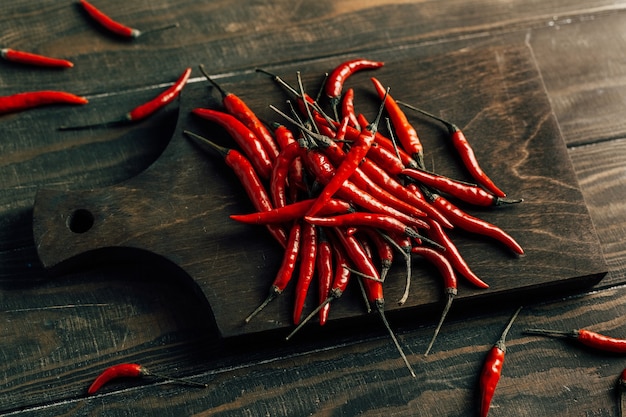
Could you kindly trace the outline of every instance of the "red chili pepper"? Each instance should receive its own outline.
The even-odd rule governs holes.
[[[285,251],[280,267],[272,284],[268,295],[264,301],[245,319],[245,323],[248,323],[272,301],[283,292],[291,280],[296,267],[301,241],[301,226],[300,222],[295,222],[291,227]]]
[[[459,181],[440,175],[417,169],[408,168],[402,171],[403,175],[418,181],[428,186],[466,202],[474,205],[487,207],[492,206],[497,206],[505,204],[513,204],[522,202],[522,199],[510,199],[498,197],[478,186]]]
[[[230,215],[231,219],[244,223],[263,225],[261,224],[283,223],[302,218],[316,199],[306,199],[291,203],[285,206],[272,209],[271,210],[239,215]],[[325,207],[320,211],[319,215],[328,215],[339,214],[353,211],[352,206],[344,200],[338,199],[331,199]]]
[[[490,237],[499,241],[505,245],[514,252],[520,255],[524,255],[524,250],[514,238],[497,226],[479,218],[472,216],[454,205],[446,199],[439,195],[432,193],[431,200],[434,206],[440,209],[449,220],[456,226],[466,231]]]
[[[43,91],[24,92],[0,97],[0,114],[4,114],[8,113],[21,111],[46,105],[61,104],[79,104],[81,105],[89,103],[87,99],[67,92],[43,90]]]
[[[36,66],[47,67],[70,68],[74,66],[72,62],[68,60],[50,57],[38,54],[8,48],[0,49],[0,56],[6,60],[12,62]]]
[[[480,397],[480,417],[487,417],[490,406],[495,390],[500,379],[506,352],[506,348],[505,341],[507,334],[511,327],[521,308],[521,306],[514,314],[507,325],[496,344],[490,349],[485,360],[479,379]]]
[[[429,219],[430,229],[427,231],[430,238],[445,248],[444,256],[448,259],[455,269],[467,280],[476,287],[485,289],[490,286],[482,280],[473,272],[452,240],[447,234],[443,228],[438,222]]]
[[[361,127],[356,116],[354,105],[354,89],[349,87],[346,91],[343,97],[342,101],[341,114],[343,119],[347,117],[352,127],[360,131]]]
[[[326,81],[324,88],[326,95],[330,98],[332,107],[336,107],[340,99],[345,82],[351,75],[358,71],[366,69],[376,69],[383,66],[384,62],[359,58],[343,62],[332,70]]]
[[[453,123],[418,108],[402,102],[398,103],[418,112],[443,123],[447,128],[450,134],[450,138],[454,147],[457,151],[464,165],[470,174],[474,179],[479,184],[498,197],[506,197],[506,194],[499,188],[495,184],[487,174],[483,170],[480,165],[473,149],[460,128]]]
[[[80,0],[80,3],[88,14],[99,24],[110,32],[123,37],[133,39],[138,37],[146,33],[163,30],[175,27],[178,27],[178,24],[173,24],[158,28],[148,30],[143,32],[137,29],[126,26],[114,20],[86,0]]]
[[[214,81],[206,71],[203,65],[200,65],[200,69],[207,79],[220,93],[222,97],[222,102],[227,112],[235,117],[250,129],[257,137],[264,147],[271,160],[275,160],[279,152],[278,146],[274,138],[266,126],[260,120],[252,109],[239,97],[233,93],[225,91],[218,83]]]
[[[318,295],[319,305],[322,305],[328,297],[333,283],[333,249],[331,243],[324,230],[320,228],[318,231],[318,246],[316,260],[316,268],[318,280]],[[326,323],[328,315],[330,304],[327,304],[319,310],[319,324],[323,326]]]
[[[370,212],[383,214],[387,214],[404,222],[410,226],[423,227],[423,220],[417,219],[384,204],[356,186],[350,181],[345,181],[336,194],[338,197],[345,200]],[[328,182],[335,174],[335,169],[325,155],[315,150],[311,150],[306,153],[305,163],[317,179],[323,184]]]
[[[317,201],[306,215],[314,216],[324,205],[342,186],[352,175],[357,169],[361,161],[366,155],[374,140],[381,114],[384,107],[384,99],[381,105],[376,119],[365,127],[363,131],[352,145],[341,164],[338,166],[334,175],[325,185],[319,196]]]
[[[372,243],[376,249],[380,263],[381,261],[380,278],[384,282],[392,265],[394,258],[394,252],[391,243],[383,237],[383,235],[380,231],[368,228],[364,228],[362,231]]]
[[[130,363],[123,363],[111,366],[107,368],[100,374],[95,379],[88,389],[87,393],[91,395],[97,392],[102,386],[111,381],[120,378],[133,378],[151,376],[164,379],[181,384],[205,388],[209,385],[205,384],[153,373],[146,368],[138,364]]]
[[[354,213],[343,214],[330,217],[319,217],[305,216],[304,220],[318,226],[333,227],[351,227],[360,226],[371,227],[401,234],[416,238],[423,237],[413,229],[394,217],[382,214],[374,213],[356,212]]]
[[[300,321],[305,301],[310,285],[315,274],[318,243],[318,234],[316,226],[305,221],[302,225],[302,233],[300,255],[299,272],[296,284],[296,292],[293,315],[293,322],[296,326]]]
[[[129,112],[122,119],[107,122],[76,126],[62,126],[57,129],[61,130],[77,130],[98,127],[114,126],[123,125],[142,120],[150,116],[160,109],[172,102],[177,98],[189,79],[192,69],[187,67],[185,70],[173,84],[154,98],[136,107]]]
[[[598,350],[616,353],[626,353],[626,339],[615,338],[591,331],[583,329],[567,331],[563,331],[547,329],[536,329],[534,328],[525,330],[525,333],[556,337],[564,337],[571,338],[584,345]]]
[[[301,157],[299,157],[294,160],[292,165],[289,169],[288,177],[289,179],[289,194],[292,201],[296,201],[299,191],[307,191],[307,187],[305,183],[304,174],[304,170]],[[283,150],[292,143],[297,141],[296,140],[291,130],[285,126],[277,123],[273,123],[274,133],[279,149]]]
[[[259,176],[264,179],[269,179],[271,175],[273,164],[265,149],[254,133],[240,121],[230,114],[216,110],[204,108],[194,108],[192,113],[202,118],[216,123],[226,130],[231,137],[243,151],[245,155],[249,158]]]
[[[133,109],[127,114],[126,118],[131,121],[137,121],[148,117],[161,108],[170,103],[178,96],[186,84],[192,71],[191,67],[186,69],[180,76],[174,83],[174,84],[161,93],[153,99]]]
[[[288,176],[290,168],[297,158],[303,155],[304,150],[299,143],[294,141],[278,153],[277,157],[274,161],[274,165],[272,171],[270,181],[270,194],[275,207],[284,207],[288,202],[287,190],[288,188]]]
[[[403,168],[418,168],[419,166],[418,162],[406,151],[400,146],[396,146],[393,141],[389,138],[383,135],[378,132],[376,136],[376,143],[382,147],[389,151],[403,164]],[[358,114],[357,116],[359,123],[363,125],[367,125],[368,121],[363,114]],[[390,173],[395,174],[400,173],[390,170]],[[348,132],[348,136],[349,136],[350,132]],[[346,138],[350,140],[350,137]]]
[[[414,246],[411,251],[413,253],[423,257],[435,265],[442,276],[444,284],[444,291],[447,300],[430,342],[423,356],[427,356],[435,342],[437,336],[450,309],[455,296],[456,296],[458,291],[457,286],[457,280],[455,272],[451,264],[443,254],[430,248],[422,246]]]
[[[196,134],[189,131],[183,131],[186,135],[201,145],[207,150],[220,155],[237,176],[239,180],[256,210],[261,211],[271,211],[273,208],[269,195],[250,162],[247,158],[236,150],[222,147]],[[266,228],[282,247],[286,247],[287,238],[287,234],[282,226],[275,224],[267,224]]]
[[[392,97],[388,96],[385,102],[385,107],[395,129],[399,141],[403,149],[417,161],[418,167],[424,168],[423,159],[423,146],[415,129],[411,124],[402,110]],[[382,84],[376,78],[372,77],[371,79],[380,98],[386,94],[386,90]]]

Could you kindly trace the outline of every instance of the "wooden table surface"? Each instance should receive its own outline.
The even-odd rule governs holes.
[[[62,133],[58,126],[110,120],[159,93],[187,67],[193,67],[191,85],[205,81],[196,67],[202,63],[210,74],[237,87],[237,80],[263,82],[263,92],[274,87],[254,69],[261,67],[292,77],[294,68],[317,68],[356,56],[388,57],[391,66],[382,77],[393,85],[394,78],[417,87],[429,81],[419,77],[438,71],[425,65],[445,62],[431,57],[453,57],[461,67],[450,67],[466,75],[443,87],[440,98],[462,102],[464,90],[486,95],[499,91],[501,94],[518,89],[527,94],[507,98],[503,109],[465,109],[470,114],[492,110],[523,136],[528,130],[554,120],[554,131],[563,141],[609,271],[596,285],[524,299],[524,307],[508,336],[506,363],[490,409],[490,416],[619,416],[616,383],[626,359],[557,339],[524,334],[525,327],[584,328],[626,339],[626,1],[471,1],[270,2],[144,0],[131,2],[114,0],[93,2],[114,18],[142,30],[177,22],[179,27],[127,41],[114,37],[94,25],[73,0],[17,0],[3,6],[1,46],[73,60],[75,67],[61,71],[0,62],[0,96],[33,90],[63,90],[86,96],[91,102],[86,106],[51,106],[0,116],[0,415],[57,416],[58,415],[381,416],[476,416],[478,376],[485,357],[517,305],[509,301],[452,309],[431,355],[423,354],[436,322],[436,316],[413,320],[398,316],[391,324],[418,375],[413,379],[378,320],[359,327],[332,326],[328,331],[310,331],[287,343],[280,338],[220,339],[204,298],[187,285],[182,285],[176,271],[150,259],[100,261],[52,274],[42,264],[32,231],[35,196],[43,188],[62,192],[107,188],[134,179],[161,157],[176,128],[179,112],[176,103],[132,126]],[[105,386],[97,395],[87,396],[85,390],[103,368],[119,362],[140,362],[154,371],[209,384],[203,390],[163,382],[159,379],[125,380]],[[480,79],[499,73],[500,80],[518,80],[504,93]],[[555,218],[574,215],[554,204]],[[256,105],[272,105],[246,91]],[[550,261],[536,274],[553,274]],[[543,119],[520,120],[520,112]]]

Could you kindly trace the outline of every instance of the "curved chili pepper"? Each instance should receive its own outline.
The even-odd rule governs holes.
[[[299,271],[298,278],[296,282],[295,298],[293,316],[293,322],[296,326],[300,321],[305,301],[312,279],[315,274],[317,253],[318,249],[318,234],[316,226],[305,221],[302,225],[302,233],[300,255]]]
[[[423,220],[412,217],[389,206],[382,203],[366,192],[355,186],[355,184],[348,180],[343,183],[337,193],[338,197],[343,199],[370,212],[385,214],[395,217],[404,222],[410,226],[423,227]],[[314,150],[306,152],[305,163],[318,180],[323,184],[328,182],[335,174],[335,169],[326,156],[319,152]],[[309,215],[310,209],[305,215]]]
[[[472,147],[462,131],[457,125],[437,116],[403,102],[397,102],[400,104],[438,121],[445,125],[449,132],[452,143],[454,147],[457,151],[464,165],[470,174],[478,184],[482,186],[495,195],[502,198],[507,196],[492,180],[483,170],[479,163],[474,151]]]
[[[244,223],[262,225],[262,224],[285,223],[303,217],[310,207],[314,203],[315,199],[306,199],[291,203],[283,207],[276,208],[266,211],[261,211],[248,214],[230,215],[231,219]],[[327,204],[319,213],[321,215],[331,215],[344,213],[353,211],[352,206],[344,200],[332,198]]]
[[[499,227],[479,218],[472,216],[454,205],[449,201],[438,194],[432,193],[431,198],[432,204],[441,210],[448,219],[456,226],[466,231],[486,236],[498,240],[514,252],[520,255],[524,255],[524,250],[515,239]]]
[[[354,89],[349,87],[346,91],[341,102],[341,114],[343,118],[347,117],[352,127],[360,131],[361,127],[356,116],[354,105]]]
[[[304,216],[305,221],[319,226],[334,227],[345,227],[366,226],[406,235],[411,237],[418,238],[422,237],[419,233],[399,220],[391,216],[375,213],[356,212],[328,217],[320,217]]]
[[[404,150],[412,156],[417,161],[418,167],[423,168],[424,164],[423,160],[424,156],[423,146],[415,129],[411,124],[402,110],[392,97],[388,96],[385,102],[385,107],[395,129],[399,141]],[[386,90],[380,81],[373,77],[371,79],[380,98],[386,94]]]
[[[288,176],[290,168],[296,159],[300,157],[303,153],[303,149],[300,145],[300,143],[294,141],[279,152],[275,160],[271,175],[270,186],[270,193],[275,207],[284,207],[288,203],[287,190]]]
[[[36,66],[47,67],[70,68],[74,66],[73,62],[63,59],[55,58],[29,52],[11,49],[12,48],[4,48],[0,50],[0,56],[6,60],[12,62]]]
[[[239,180],[256,210],[261,211],[269,211],[273,209],[270,197],[261,181],[249,160],[243,155],[236,150],[222,147],[190,131],[183,131],[187,136],[195,141],[205,149],[221,156],[226,164],[231,168]],[[273,224],[266,224],[266,228],[282,247],[286,247],[287,237],[287,233],[281,225]]]
[[[24,92],[6,96],[0,96],[0,114],[4,114],[8,113],[21,111],[46,105],[61,104],[76,104],[83,105],[88,103],[87,99],[67,92],[44,90],[42,91]]]
[[[271,175],[273,164],[264,147],[253,132],[235,117],[227,113],[221,111],[205,108],[194,108],[191,113],[202,118],[216,123],[226,130],[231,137],[243,151],[245,155],[249,158],[259,176],[264,179],[269,179]]]
[[[137,29],[126,26],[114,20],[86,0],[80,0],[80,3],[86,12],[100,25],[112,33],[126,38],[133,39],[138,37],[146,33],[163,30],[175,27],[178,27],[178,24],[173,24],[158,28],[148,30],[143,32]]]
[[[479,379],[480,397],[481,398],[479,412],[480,417],[487,417],[491,402],[496,388],[500,378],[505,357],[506,349],[505,339],[514,321],[521,309],[520,306],[511,318],[496,344],[490,349],[485,360]]]
[[[76,126],[62,126],[57,129],[61,130],[77,130],[98,127],[117,126],[139,121],[144,119],[150,116],[160,109],[172,102],[177,98],[189,79],[192,69],[187,67],[176,81],[169,87],[163,91],[154,98],[136,107],[130,111],[121,119],[100,123]]]
[[[334,175],[325,185],[316,202],[306,215],[313,216],[323,207],[327,200],[331,198],[356,170],[361,161],[366,155],[368,151],[375,139],[375,135],[384,105],[385,100],[383,100],[376,118],[373,122],[367,125],[359,136],[357,140],[350,148],[340,166],[338,166]]]
[[[132,363],[121,363],[109,367],[99,374],[88,389],[87,393],[91,395],[95,393],[104,385],[114,379],[131,377],[132,378],[150,376],[168,380],[174,382],[191,386],[206,388],[207,384],[195,382],[153,373],[146,368],[138,364]]]
[[[377,252],[379,261],[381,262],[380,275],[380,279],[384,282],[392,265],[394,258],[394,252],[391,244],[388,240],[384,238],[380,231],[367,228],[361,230],[372,242]]]
[[[300,222],[294,222],[290,230],[285,252],[282,259],[280,267],[272,284],[268,295],[264,301],[251,313],[244,319],[245,323],[248,323],[268,305],[272,301],[283,292],[291,280],[296,267],[301,240],[301,226]]]
[[[598,350],[616,353],[626,353],[626,339],[615,338],[585,329],[567,331],[563,331],[547,329],[534,329],[526,329],[524,333],[532,334],[555,337],[564,337],[574,339],[578,342],[584,345]]]
[[[445,248],[444,256],[448,259],[453,266],[465,279],[476,287],[485,289],[489,287],[489,285],[479,278],[471,269],[456,246],[439,223],[433,220],[429,219],[428,220],[430,227],[427,231],[431,239],[438,243]]]
[[[268,129],[259,119],[251,108],[238,96],[233,93],[224,90],[218,83],[214,81],[206,71],[203,65],[200,65],[200,70],[206,78],[220,93],[222,97],[222,102],[227,112],[237,118],[253,132],[261,142],[267,152],[269,157],[273,160],[278,156],[279,149],[274,138]]]
[[[305,183],[304,174],[304,170],[301,157],[297,157],[293,162],[288,174],[289,182],[290,196],[292,201],[296,200],[299,191],[307,191],[307,187]],[[274,133],[279,149],[284,150],[290,143],[297,142],[291,130],[285,126],[278,123],[271,123],[274,129]]]
[[[418,168],[419,166],[418,162],[406,151],[400,146],[396,146],[393,141],[389,138],[377,132],[376,139],[376,143],[389,151],[397,158],[399,157],[399,161],[403,164],[405,168]],[[362,114],[358,114],[357,117],[360,124],[365,125],[368,123],[366,117]],[[397,174],[400,172],[390,171],[393,174]],[[348,136],[347,139],[351,139]]]
[[[345,82],[351,75],[358,71],[366,69],[376,69],[384,66],[384,62],[365,59],[361,58],[357,58],[343,62],[333,69],[330,73],[325,83],[324,90],[326,94],[331,100],[331,104],[335,109],[340,99]]]
[[[407,168],[402,171],[403,175],[416,180],[428,186],[455,197],[461,200],[474,205],[487,207],[494,206],[499,206],[505,204],[513,204],[522,202],[522,199],[510,199],[498,197],[478,186],[459,181],[440,175],[435,174],[418,169]]]
[[[420,246],[414,246],[411,250],[412,253],[423,257],[435,265],[442,276],[444,284],[444,292],[447,300],[430,342],[423,356],[427,356],[431,349],[450,309],[453,301],[458,292],[456,275],[453,267],[446,257],[441,253],[428,247]]]

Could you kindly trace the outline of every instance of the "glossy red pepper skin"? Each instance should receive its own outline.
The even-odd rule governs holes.
[[[423,146],[416,131],[400,107],[389,94],[385,103],[385,107],[396,132],[397,137],[403,149],[417,161],[419,167],[423,167]],[[384,97],[386,90],[380,81],[373,77],[371,79],[380,98]]]
[[[90,396],[95,393],[106,383],[115,379],[127,377],[132,378],[143,376],[143,367],[138,364],[120,364],[109,367],[99,374],[90,386],[87,391]]]
[[[433,220],[429,220],[430,229],[427,232],[430,238],[441,245],[445,248],[445,252],[443,255],[464,278],[473,285],[479,288],[485,289],[490,286],[486,283],[475,274],[465,260],[459,250],[440,224]]]
[[[346,91],[341,102],[341,114],[342,118],[346,118],[349,122],[350,126],[360,131],[362,128],[358,121],[355,110],[354,103],[354,89],[349,87]]]
[[[311,283],[315,274],[316,268],[316,261],[318,249],[318,231],[316,226],[307,222],[303,222],[302,227],[302,234],[298,277],[296,284],[294,307],[293,314],[293,323],[297,325],[300,322],[307,294]]]
[[[499,227],[486,221],[471,215],[456,206],[446,199],[439,195],[433,195],[432,204],[436,207],[449,219],[451,223],[460,228],[469,232],[478,234],[492,238],[497,240],[505,245],[516,254],[520,255],[524,255],[524,250],[520,244],[510,235]]]
[[[0,56],[8,61],[23,64],[44,67],[67,68],[71,68],[75,65],[71,61],[63,59],[55,58],[29,52],[11,49],[12,48],[4,48],[0,50]]]
[[[318,244],[316,260],[316,270],[318,281],[318,299],[320,306],[329,297],[334,275],[333,264],[334,255],[332,246],[323,229],[319,229],[318,232]],[[319,324],[323,326],[327,321],[330,304],[330,302],[320,309],[319,314]]]
[[[333,227],[370,227],[400,234],[404,234],[411,237],[419,238],[420,236],[415,230],[400,221],[394,217],[382,214],[358,212],[326,217],[319,217],[305,216],[304,220],[318,226]]]
[[[544,329],[527,329],[525,332],[529,334],[537,334],[547,336],[561,336],[571,338],[586,346],[597,350],[621,354],[626,354],[626,339],[616,338],[592,331],[583,329],[568,331],[563,331]]]
[[[345,81],[355,72],[367,69],[376,69],[384,66],[384,62],[365,59],[361,58],[357,58],[343,62],[333,69],[330,73],[325,83],[324,90],[326,95],[331,99],[331,103],[335,103],[334,106],[340,100]]]
[[[114,20],[92,4],[85,0],[80,0],[80,3],[86,12],[98,23],[106,29],[111,32],[122,37],[129,38],[137,38],[141,33],[139,30],[126,26]]]
[[[473,205],[485,207],[497,206],[509,203],[518,203],[522,200],[508,200],[498,197],[478,186],[462,182],[440,175],[417,169],[408,168],[403,170],[401,174],[418,181],[443,193],[448,194],[465,202]]]
[[[275,207],[283,207],[287,205],[288,201],[288,178],[290,170],[293,164],[304,152],[299,143],[294,141],[279,152],[275,160],[271,175],[270,186],[270,194]]]
[[[222,97],[222,103],[226,111],[240,121],[254,133],[262,144],[271,160],[275,160],[279,152],[279,147],[269,129],[261,121],[254,112],[243,99],[231,92],[225,90],[207,74],[201,64],[200,68],[206,78],[220,93]]]
[[[161,108],[174,101],[179,95],[182,90],[185,86],[191,74],[192,70],[189,66],[183,72],[174,83],[174,84],[159,94],[153,99],[136,107],[126,114],[126,118],[130,121],[136,121],[144,119],[151,115]]]
[[[315,200],[316,199],[307,199],[305,200],[300,200],[282,207],[276,208],[266,211],[261,211],[248,214],[234,215],[230,215],[230,218],[236,221],[249,224],[259,224],[286,223],[303,217]],[[353,211],[352,206],[346,201],[339,199],[331,199],[325,207],[320,211],[320,215],[331,215],[345,213]]]
[[[89,103],[87,99],[67,92],[59,91],[41,90],[43,91],[24,92],[0,97],[0,114],[12,113],[47,105],[65,104],[82,105]]]
[[[216,123],[225,129],[249,159],[258,175],[265,180],[270,179],[273,166],[272,162],[263,146],[253,132],[241,122],[233,116],[227,113],[221,111],[205,108],[194,108],[192,113],[202,118]]]
[[[501,377],[506,351],[506,345],[505,340],[508,332],[518,314],[521,309],[521,306],[514,314],[503,332],[500,338],[488,352],[483,365],[479,378],[480,401],[479,414],[480,417],[487,417],[492,400],[498,383]]]

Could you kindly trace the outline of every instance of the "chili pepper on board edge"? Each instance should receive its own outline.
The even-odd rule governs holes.
[[[515,319],[519,313],[522,307],[519,307],[512,317],[496,343],[488,353],[481,372],[479,381],[480,397],[479,417],[487,417],[490,406],[495,390],[500,379],[506,351],[505,339]]]
[[[87,125],[73,126],[61,126],[57,130],[77,130],[98,127],[115,126],[122,125],[138,121],[146,118],[173,101],[178,97],[180,93],[185,86],[190,76],[192,69],[187,67],[184,72],[179,77],[172,85],[163,91],[154,98],[136,107],[127,113],[123,119],[106,122]]]
[[[460,128],[453,123],[406,103],[397,101],[397,103],[420,113],[438,121],[444,124],[448,129],[453,146],[457,151],[465,167],[476,182],[484,187],[498,197],[505,197],[506,195],[487,175],[480,166],[476,156],[469,142]]]
[[[186,385],[204,388],[208,386],[207,384],[190,381],[154,373],[139,364],[131,363],[121,363],[109,367],[99,374],[90,386],[87,391],[89,395],[96,393],[100,388],[108,382],[118,378],[137,377],[142,377],[151,376]]]
[[[553,337],[564,337],[574,339],[584,345],[598,350],[616,353],[626,353],[626,339],[610,337],[599,333],[584,329],[565,331],[546,329],[531,328],[525,330],[525,333]]]
[[[46,105],[59,104],[77,104],[81,105],[89,103],[87,99],[67,92],[59,91],[44,90],[42,91],[24,92],[0,97],[0,114],[16,112]]]
[[[70,68],[74,66],[72,62],[68,60],[50,57],[25,51],[16,50],[9,48],[4,48],[0,50],[0,56],[6,60],[12,62],[36,66],[45,67]]]
[[[178,27],[178,23],[167,25],[163,27],[151,29],[146,31],[141,31],[137,29],[129,27],[121,23],[114,20],[103,12],[87,1],[85,0],[80,0],[79,2],[87,13],[100,25],[112,33],[125,38],[132,39],[136,38],[147,33]]]

